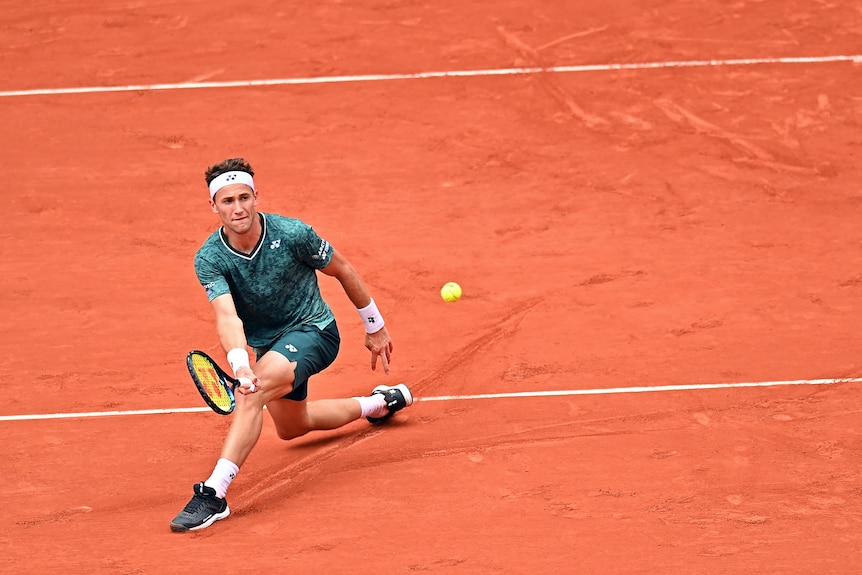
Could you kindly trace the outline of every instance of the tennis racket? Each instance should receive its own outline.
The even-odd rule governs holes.
[[[221,415],[229,415],[235,408],[235,388],[242,385],[241,381],[228,375],[214,360],[202,351],[194,350],[187,354],[187,366],[193,380],[199,392],[207,404],[212,410]],[[254,387],[252,383],[252,391]]]

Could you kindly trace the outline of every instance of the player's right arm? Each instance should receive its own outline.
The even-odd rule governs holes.
[[[211,301],[215,317],[217,334],[220,342],[226,352],[234,348],[245,348],[247,344],[242,322],[237,313],[234,301],[229,293],[218,296]]]
[[[234,301],[231,295],[227,293],[214,298],[211,302],[215,316],[217,333],[219,340],[229,359],[232,354],[237,352],[231,350],[247,350],[247,340],[244,332],[243,323],[237,313]],[[260,381],[252,371],[250,367],[243,366],[235,370],[236,378],[249,378],[258,390]],[[239,388],[242,393],[246,393],[246,386]]]
[[[208,242],[195,254],[194,269],[200,284],[205,290],[214,312],[218,337],[236,377],[241,380],[249,379],[255,385],[246,387],[245,382],[237,389],[244,394],[252,387],[259,389],[259,381],[251,369],[243,323],[238,314],[224,271],[218,262],[218,258],[207,257]]]

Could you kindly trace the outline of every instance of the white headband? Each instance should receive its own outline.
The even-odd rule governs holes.
[[[213,199],[217,192],[224,187],[233,184],[244,184],[248,186],[254,191],[254,185],[253,178],[249,173],[242,171],[230,171],[221,174],[212,180],[209,185],[209,188],[211,199]]]

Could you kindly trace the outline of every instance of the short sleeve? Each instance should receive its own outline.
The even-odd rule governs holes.
[[[312,227],[304,224],[300,230],[293,245],[294,255],[301,261],[309,266],[319,270],[324,268],[330,263],[333,253],[332,247],[329,242],[319,236]]]
[[[195,272],[210,302],[215,298],[230,292],[228,283],[222,272],[210,261],[198,254],[195,258],[194,262]]]

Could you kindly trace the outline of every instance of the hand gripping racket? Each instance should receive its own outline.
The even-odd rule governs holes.
[[[239,380],[230,376],[218,366],[216,362],[204,352],[193,350],[187,356],[187,367],[198,390],[205,401],[212,410],[221,415],[229,415],[236,407],[234,389],[246,382],[250,384],[253,391],[255,387],[250,382]]]

